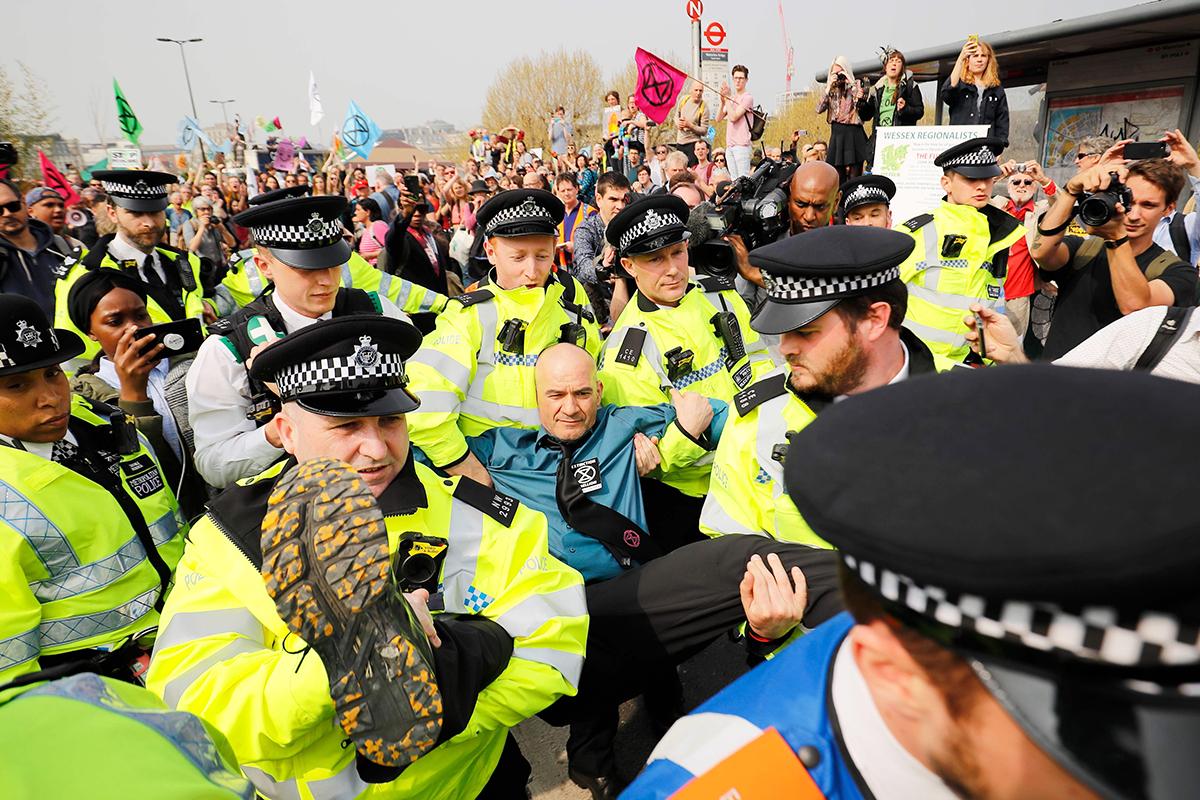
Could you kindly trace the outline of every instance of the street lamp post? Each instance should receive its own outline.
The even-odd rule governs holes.
[[[190,43],[197,43],[203,41],[202,38],[193,38],[182,40],[162,37],[158,37],[156,41],[168,43],[174,43],[179,46],[189,97],[191,107],[193,114],[193,119],[198,119],[198,114],[196,108],[184,49],[184,45]],[[203,144],[204,143],[200,142],[202,160],[206,160]]]
[[[236,102],[235,99],[220,100],[212,99],[208,102],[215,104],[219,104],[222,110],[223,118],[226,128],[229,125],[226,110],[226,105]]]

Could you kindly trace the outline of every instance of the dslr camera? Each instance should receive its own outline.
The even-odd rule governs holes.
[[[1118,180],[1118,172],[1109,172],[1110,183],[1107,188],[1084,196],[1078,203],[1077,212],[1080,219],[1086,226],[1097,227],[1105,225],[1117,214],[1116,207],[1119,203],[1129,210],[1133,202],[1132,191]]]
[[[797,165],[765,158],[751,174],[740,177],[715,196],[712,203],[705,202],[693,209],[687,225],[691,235],[689,242],[689,263],[700,273],[730,277],[737,275],[733,253],[728,243],[721,238],[730,234],[740,234],[748,250],[773,242],[785,235],[789,227],[787,182]]]

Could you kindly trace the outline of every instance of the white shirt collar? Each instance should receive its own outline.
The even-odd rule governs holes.
[[[840,646],[834,662],[831,689],[831,696],[841,731],[841,737],[852,762],[877,800],[906,800],[911,797],[926,800],[958,800],[956,796],[943,781],[920,762],[900,744],[887,726],[876,706],[852,653],[848,637]]]
[[[21,440],[17,440],[11,437],[0,435],[0,438],[10,446],[17,447],[47,460],[51,460],[54,442],[28,442]],[[74,434],[68,429],[65,439],[69,442],[77,445],[78,442]]]
[[[116,260],[134,260],[140,268],[144,263],[147,254],[143,252],[125,238],[123,233],[118,231],[115,236],[110,242],[107,249],[110,256]],[[157,250],[153,250],[151,254],[155,259],[157,265]]]
[[[282,317],[287,332],[291,333],[322,320],[329,320],[332,316],[332,311],[327,312],[316,319],[304,315],[290,307],[277,292],[272,295],[276,306]]]

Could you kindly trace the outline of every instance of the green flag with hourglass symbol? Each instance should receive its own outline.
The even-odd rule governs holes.
[[[135,145],[139,143],[140,135],[143,129],[139,121],[125,97],[116,79],[114,77],[113,84],[117,112],[118,126],[129,142]]]

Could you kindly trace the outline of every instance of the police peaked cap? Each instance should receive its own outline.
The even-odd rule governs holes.
[[[688,239],[687,222],[690,211],[685,201],[674,195],[662,193],[641,196],[631,202],[610,221],[605,230],[605,238],[623,256],[644,255]]]
[[[476,214],[477,224],[486,237],[515,237],[529,235],[541,235],[556,236],[558,226],[565,216],[565,207],[561,200],[548,191],[537,189],[514,189],[500,192],[486,201]]]
[[[784,334],[809,324],[847,298],[861,295],[899,277],[899,265],[908,258],[915,246],[912,237],[896,231],[875,227],[837,225],[810,230],[755,249],[749,253],[749,261],[763,271],[767,297],[751,320],[751,327],[760,333]]]
[[[179,182],[178,176],[169,173],[147,170],[100,170],[91,172],[92,178],[100,181],[109,199],[116,205],[133,212],[154,212],[166,210],[168,204],[168,186]]]
[[[250,229],[256,245],[265,248],[286,265],[300,269],[322,269],[341,266],[348,261],[353,251],[351,245],[344,239],[344,228],[341,218],[347,204],[346,198],[338,196],[318,196],[282,199],[253,206],[233,217],[234,222]]]
[[[80,336],[66,329],[53,328],[43,309],[35,301],[22,295],[10,293],[0,293],[0,376],[31,371],[68,361],[84,351],[84,343]]]
[[[326,416],[381,416],[411,412],[419,406],[419,399],[408,391],[404,363],[420,346],[421,336],[417,329],[406,321],[373,314],[352,314],[318,322],[297,331],[263,349],[254,360],[250,374],[259,380],[277,384],[282,402],[296,401],[302,408]]]
[[[851,179],[842,184],[840,189],[842,210],[844,214],[860,206],[879,203],[889,204],[896,194],[897,188],[894,182],[886,176],[875,174],[868,174]]]
[[[935,159],[935,166],[956,172],[968,178],[979,179],[1001,176],[998,158],[1008,144],[1005,140],[993,137],[979,137],[962,142],[943,151]]]
[[[1185,443],[1200,439],[1200,386],[1137,373],[1030,364],[907,379],[828,407],[791,444],[784,467],[788,492],[812,530],[838,548],[845,565],[905,625],[960,655],[1031,740],[1075,777],[1104,797],[1166,798],[1196,795],[1200,774],[1200,548],[1200,504],[1195,503],[1195,477]],[[1032,466],[1053,479],[1053,491],[1040,494],[1035,502],[1005,504],[1003,514],[988,508],[1010,477]],[[1154,410],[1131,425],[1130,409]]]
[[[298,184],[294,186],[286,187],[259,193],[247,201],[249,206],[256,206],[285,199],[311,196],[312,187],[307,184]]]

